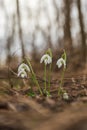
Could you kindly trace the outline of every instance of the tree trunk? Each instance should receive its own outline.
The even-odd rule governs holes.
[[[64,2],[65,6],[65,10],[64,8],[65,14],[65,18],[64,31],[64,47],[69,49],[73,49],[72,40],[70,28],[71,28],[70,23],[70,11],[71,1],[69,0],[65,0]]]
[[[84,30],[84,26],[83,17],[81,9],[81,0],[77,0],[77,3],[79,15],[79,20],[81,32],[82,42],[81,50],[82,56],[82,62],[83,60],[85,64],[86,62],[86,56],[87,58],[86,49],[87,49],[86,44],[86,36]]]
[[[22,57],[24,60],[25,54],[25,52],[23,40],[23,36],[21,26],[21,18],[20,11],[19,0],[16,0],[17,8],[17,14],[18,22],[19,34],[20,42],[22,50]]]
[[[13,15],[12,20],[12,33],[9,37],[8,35],[6,47],[7,51],[7,61],[5,62],[9,63],[10,63],[10,62],[12,58],[11,51],[11,47],[13,43],[14,39],[15,27],[15,15]]]

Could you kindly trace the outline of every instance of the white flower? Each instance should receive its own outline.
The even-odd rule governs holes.
[[[63,94],[63,99],[68,100],[69,98],[68,94],[65,92]]]
[[[27,75],[27,74],[23,69],[18,72],[18,78],[19,76],[23,78],[28,76]]]
[[[66,67],[66,63],[64,59],[62,58],[58,59],[58,60],[56,64],[58,67],[59,69],[63,64],[65,69]]]
[[[22,70],[30,72],[30,70],[29,66],[24,63],[22,63],[18,68],[18,74],[20,71],[24,71]]]
[[[48,54],[44,54],[46,55],[43,55],[40,61],[40,63],[44,62],[45,65],[52,63],[52,59]]]

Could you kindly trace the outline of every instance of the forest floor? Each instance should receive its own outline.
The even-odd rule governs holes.
[[[7,79],[3,79],[3,75],[4,76],[8,75],[2,71],[0,73],[0,83],[0,130],[87,130],[87,68],[83,69],[79,69],[82,71],[74,71],[70,74],[68,70],[64,79],[64,83],[63,87],[67,92],[69,96],[69,100],[64,100],[61,96],[59,99],[57,94],[58,92],[59,79],[60,79],[59,75],[55,72],[53,74],[51,84],[51,97],[41,96],[38,95],[34,97],[30,97],[27,95],[29,91],[29,88],[27,78],[24,83],[23,81],[22,83],[22,79],[17,79],[13,77]],[[43,88],[43,80],[40,78],[38,80],[40,83]],[[39,77],[41,77],[42,75],[43,74],[39,75]]]

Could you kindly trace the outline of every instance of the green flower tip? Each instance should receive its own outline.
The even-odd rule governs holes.
[[[47,48],[49,49],[46,51],[46,55],[47,53],[52,59],[52,52],[51,48]]]
[[[67,51],[63,50],[64,51],[61,57],[65,60],[66,63],[66,52]]]

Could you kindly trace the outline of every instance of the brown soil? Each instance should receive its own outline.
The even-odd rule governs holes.
[[[68,100],[64,100],[63,98],[57,96],[58,86],[60,82],[60,78],[55,78],[59,76],[55,73],[53,74],[53,78],[51,82],[51,93],[52,97],[41,96],[37,95],[37,96],[32,98],[32,97],[27,96],[27,94],[30,90],[29,89],[27,78],[25,81],[27,82],[21,82],[22,79],[16,79],[12,77],[8,79],[0,79],[0,130],[87,130],[87,74],[87,70],[82,73],[81,75],[79,72],[77,76],[75,73],[72,76],[71,74],[67,75],[66,76],[64,80],[64,84],[63,88],[68,92],[69,98]],[[42,87],[43,85],[43,80],[40,78],[38,78],[38,79],[40,83]],[[3,76],[7,76],[4,73]],[[37,92],[35,86],[35,91]]]

